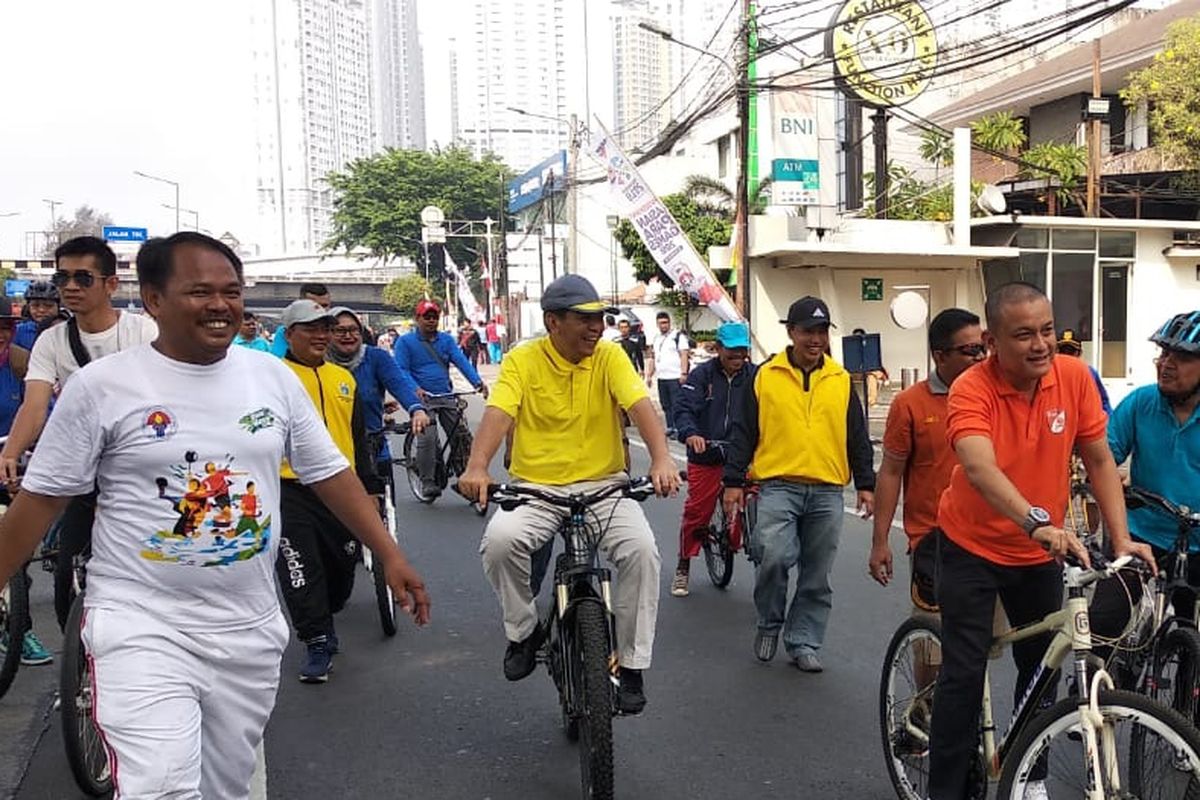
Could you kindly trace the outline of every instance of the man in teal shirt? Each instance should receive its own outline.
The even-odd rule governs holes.
[[[243,320],[239,332],[234,338],[233,344],[264,352],[270,352],[270,347],[265,339],[259,334],[257,318],[253,312],[246,310],[243,314]]]

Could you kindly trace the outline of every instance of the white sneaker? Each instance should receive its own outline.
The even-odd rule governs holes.
[[[1049,800],[1049,796],[1044,781],[1039,780],[1037,781],[1032,781],[1026,784],[1023,796],[1024,800]]]
[[[680,571],[677,571],[674,576],[671,589],[672,596],[679,597],[686,597],[689,593],[689,573]]]

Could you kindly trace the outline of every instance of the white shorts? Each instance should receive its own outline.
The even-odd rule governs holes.
[[[147,800],[170,797],[174,800],[244,800],[248,798],[259,744],[276,699],[282,654],[290,632],[282,612],[257,628],[219,633],[186,633],[170,627],[142,609],[88,609],[84,617],[82,635],[91,659],[95,718],[109,752],[117,800]]]

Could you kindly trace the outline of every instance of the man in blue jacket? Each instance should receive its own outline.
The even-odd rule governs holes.
[[[416,305],[416,328],[397,340],[393,348],[396,365],[413,380],[417,387],[417,395],[428,410],[433,411],[449,436],[453,432],[463,438],[458,448],[464,460],[470,449],[470,437],[465,425],[458,422],[462,412],[453,400],[439,400],[436,395],[449,395],[453,390],[449,369],[451,362],[474,388],[487,398],[487,388],[452,336],[438,330],[441,309],[434,301],[423,300]],[[436,478],[436,456],[439,446],[437,424],[428,424],[417,438],[415,456],[425,495],[431,498],[441,493]]]
[[[355,379],[369,443],[373,450],[381,475],[387,478],[391,475],[391,456],[386,436],[382,434],[385,409],[385,393],[390,393],[410,416],[412,429],[418,435],[427,428],[429,419],[417,394],[417,387],[409,374],[401,370],[390,354],[380,347],[366,344],[364,340],[364,326],[356,313],[347,307],[339,306],[330,311],[336,319],[332,331],[332,345],[325,354],[328,360],[351,371]]]
[[[678,439],[687,444],[688,464],[688,491],[681,524],[678,564],[670,591],[674,597],[688,596],[690,561],[699,554],[703,543],[703,532],[711,519],[722,489],[722,478],[725,459],[725,445],[712,443],[728,441],[733,419],[745,410],[747,393],[752,390],[755,367],[749,360],[749,329],[745,323],[725,322],[717,330],[717,358],[705,362],[691,371],[682,387],[675,413]],[[741,533],[735,516],[731,532],[733,548],[739,548]]]

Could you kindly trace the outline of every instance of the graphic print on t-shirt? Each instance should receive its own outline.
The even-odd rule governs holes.
[[[157,530],[145,541],[141,556],[147,560],[206,567],[226,565],[251,559],[268,548],[271,534],[271,518],[261,519],[260,505],[255,482],[247,472],[233,469],[234,457],[227,454],[220,460],[211,459],[201,462],[197,452],[189,450],[184,455],[184,463],[170,466],[170,478],[161,476],[155,479],[158,502],[168,502],[178,517],[172,530]]]

